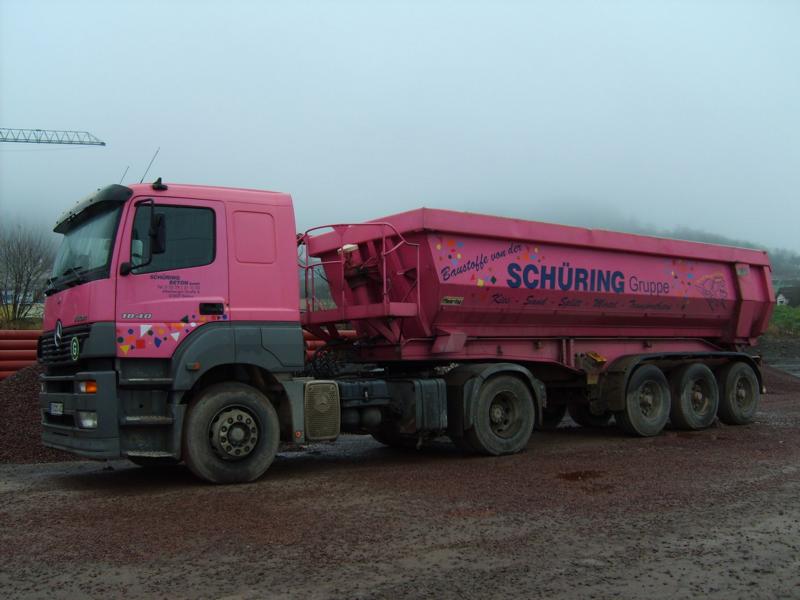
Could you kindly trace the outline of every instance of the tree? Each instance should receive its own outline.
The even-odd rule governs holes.
[[[43,301],[48,276],[54,260],[55,252],[55,242],[48,232],[38,227],[19,224],[0,226],[0,321],[7,323],[14,323],[29,317],[34,306]]]

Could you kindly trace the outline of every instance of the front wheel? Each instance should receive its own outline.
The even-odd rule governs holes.
[[[465,438],[471,448],[483,454],[494,455],[512,454],[523,450],[529,441],[535,422],[535,409],[532,395],[526,384],[516,377],[499,375],[484,382],[479,392],[474,414],[474,422],[472,428],[465,432]]]
[[[201,392],[192,402],[188,410],[184,431],[184,459],[190,470],[197,476],[212,483],[237,483],[250,482],[260,477],[272,463],[277,452],[280,432],[277,414],[269,400],[258,390],[246,384],[235,382],[227,382],[214,385]]]
[[[615,414],[616,421],[625,432],[633,435],[645,437],[654,436],[661,432],[666,424],[670,414],[670,389],[666,378],[661,370],[654,365],[643,365],[635,370],[629,380],[626,391],[625,409]]]

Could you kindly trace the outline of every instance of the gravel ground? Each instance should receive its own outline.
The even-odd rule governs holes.
[[[409,453],[385,448],[367,438],[347,436],[335,444],[282,453],[266,476],[252,485],[216,487],[199,484],[182,466],[148,473],[123,461],[0,465],[0,589],[5,597],[44,598],[128,597],[201,598],[529,598],[800,598],[800,379],[767,368],[768,390],[754,424],[744,427],[717,426],[700,433],[670,431],[650,440],[625,437],[613,430],[584,430],[567,424],[553,433],[537,433],[524,454],[495,458],[464,458],[448,443]]]
[[[44,447],[41,442],[41,416],[39,406],[39,376],[42,371],[41,366],[35,365],[26,368],[0,382],[0,463],[16,463],[66,461],[75,461],[75,455]]]

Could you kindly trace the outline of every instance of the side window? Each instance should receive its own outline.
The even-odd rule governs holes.
[[[165,236],[164,251],[150,255],[150,229],[151,209],[147,206],[138,206],[134,220],[131,247],[131,263],[135,273],[139,274],[201,266],[212,263],[215,255],[215,225],[214,210],[207,208],[155,205],[153,209],[156,217],[161,214],[164,222]],[[152,256],[149,264],[141,264],[147,261],[147,256]]]

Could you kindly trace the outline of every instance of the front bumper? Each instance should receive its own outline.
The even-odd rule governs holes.
[[[42,440],[44,445],[83,456],[98,459],[117,458],[121,456],[117,390],[117,374],[113,371],[86,371],[67,376],[57,376],[45,375],[41,376],[44,390],[39,395],[43,429]],[[85,429],[78,426],[78,411],[92,411],[97,413],[97,428]],[[92,380],[97,382],[97,392],[91,394],[77,393],[78,382]],[[50,408],[54,403],[58,403],[64,408],[61,415],[53,415]]]

